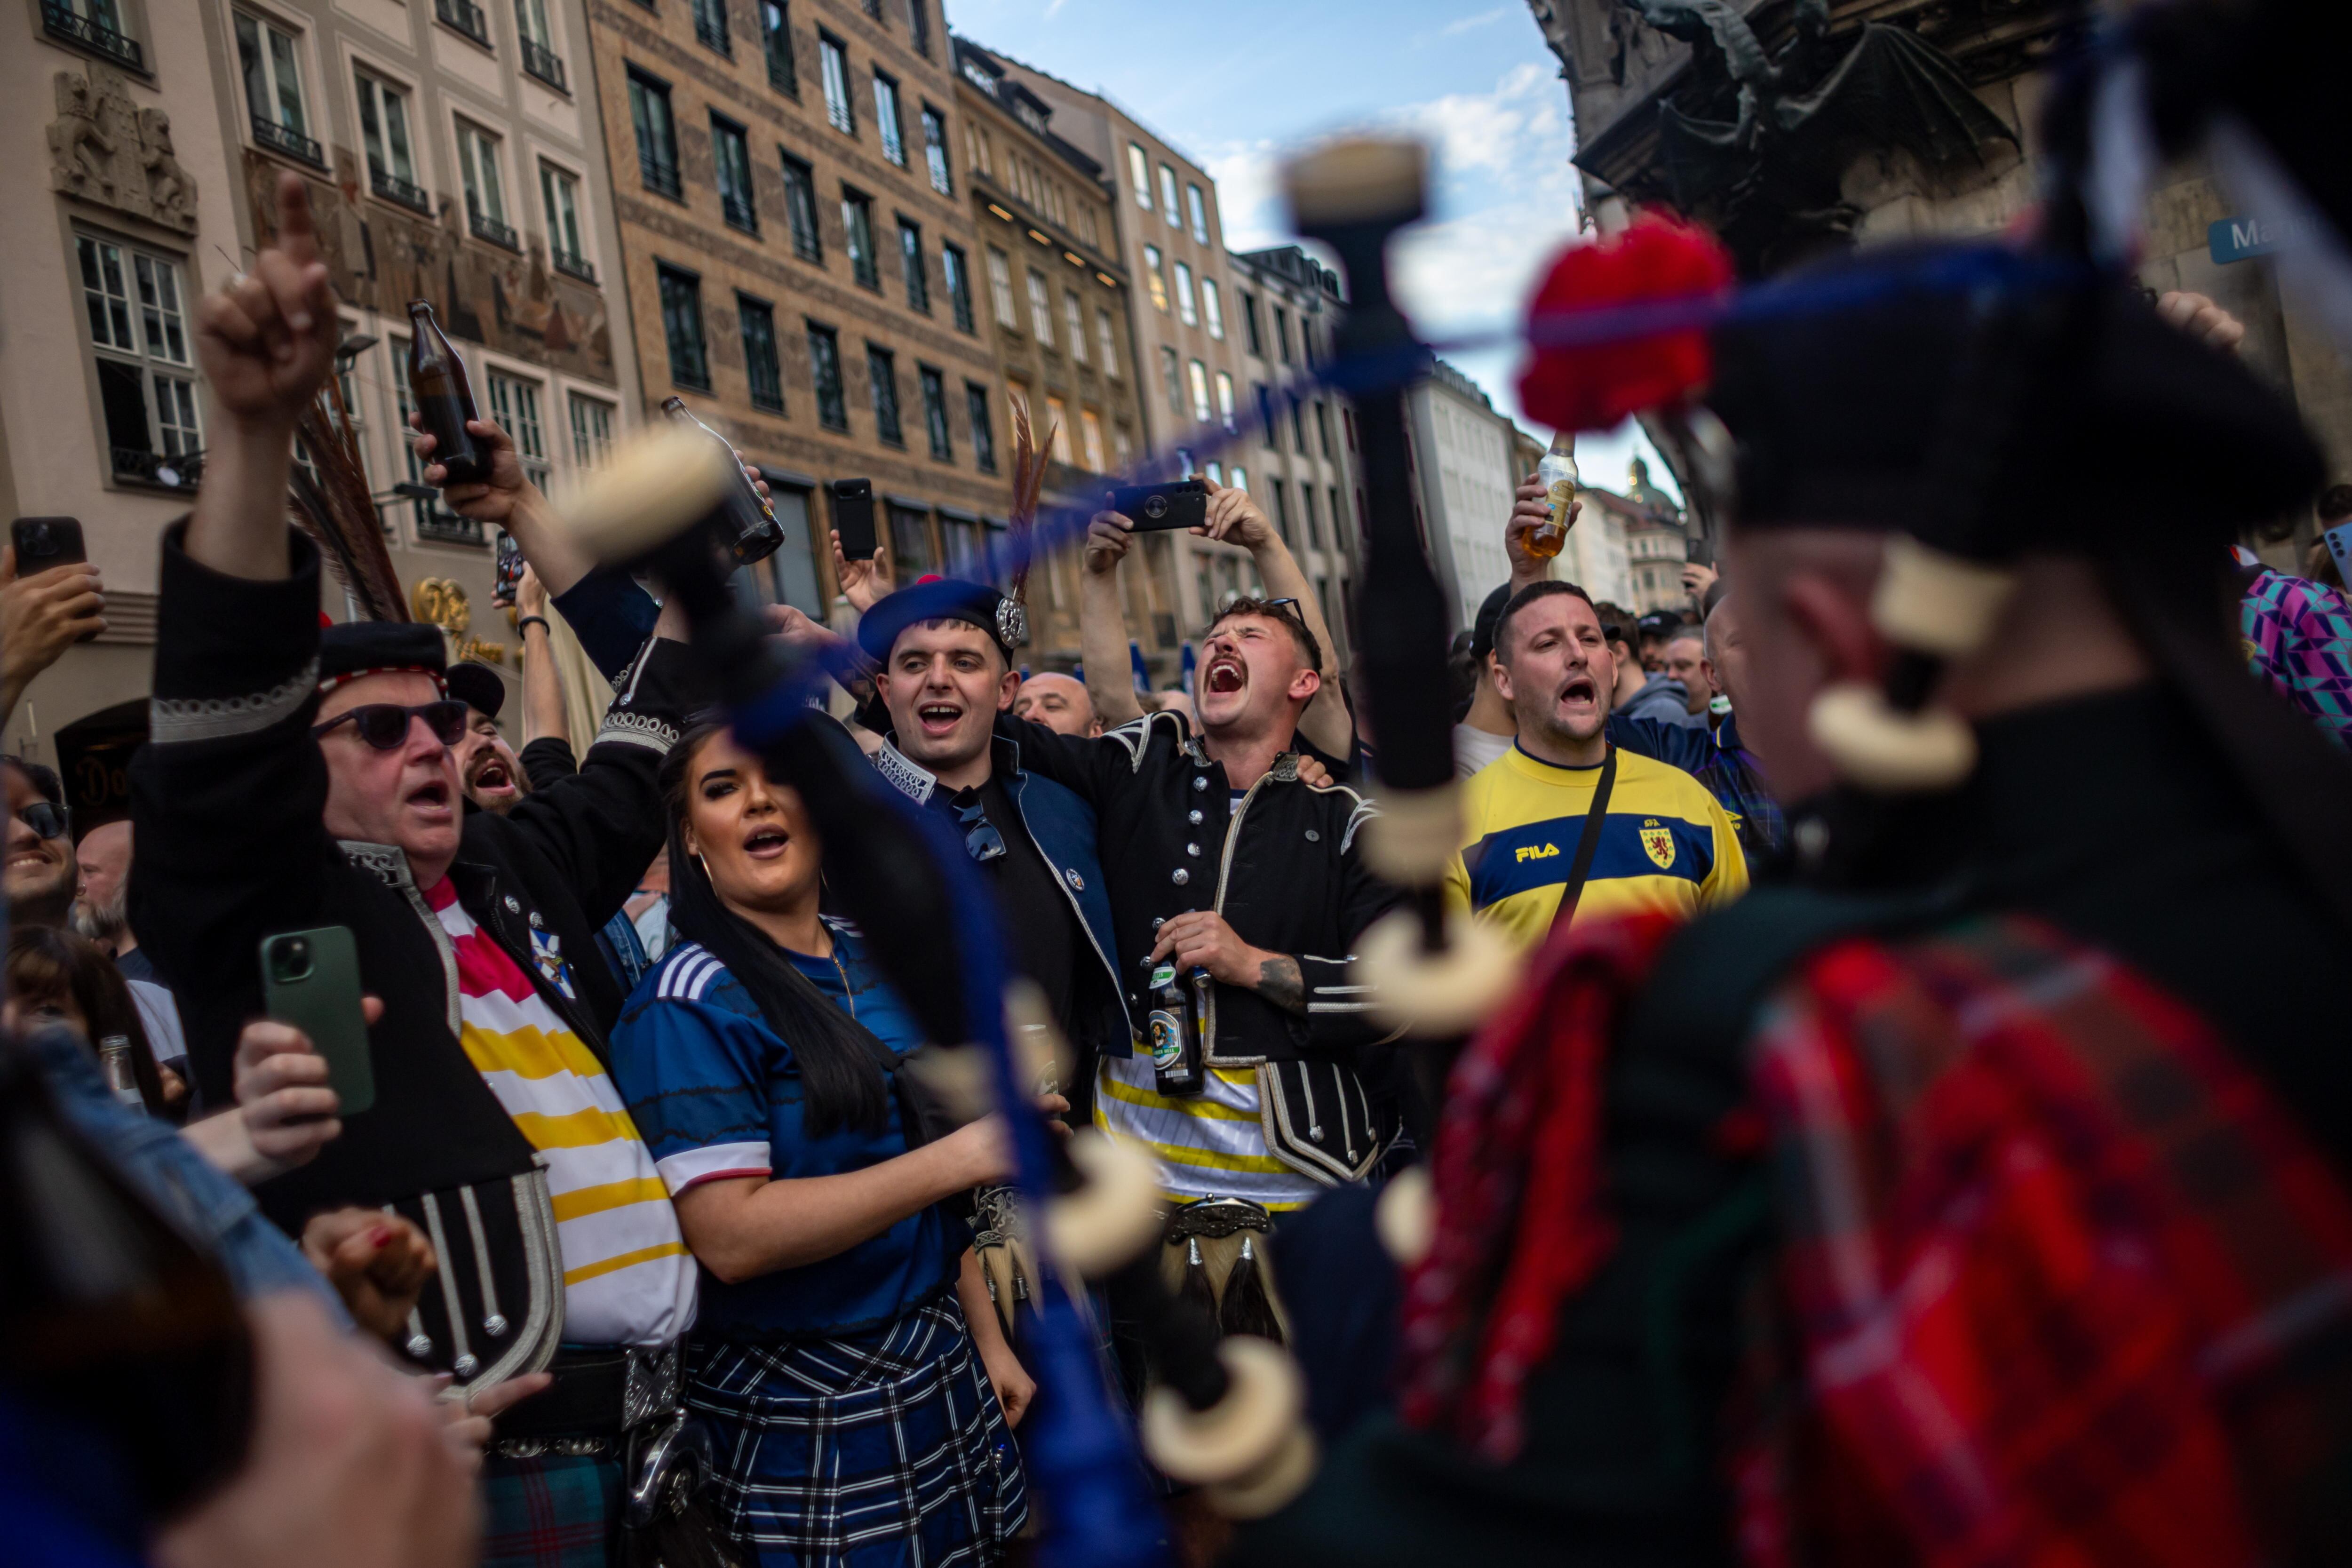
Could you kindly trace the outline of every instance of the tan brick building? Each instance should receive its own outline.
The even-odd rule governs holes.
[[[1253,445],[1238,434],[1251,403],[1250,379],[1241,349],[1235,279],[1223,242],[1221,206],[1213,182],[1205,170],[1113,101],[1016,61],[1003,60],[1016,80],[1052,108],[1055,130],[1103,166],[1114,188],[1120,254],[1135,281],[1135,353],[1139,408],[1150,449],[1163,456],[1182,453],[1202,467],[1217,461],[1222,475],[1236,458],[1248,469]],[[1245,551],[1186,536],[1175,542],[1184,555],[1175,572],[1180,628],[1189,636],[1205,626],[1216,599],[1232,590],[1257,585]]]
[[[1009,427],[992,350],[980,331],[981,282],[971,218],[955,166],[955,90],[950,42],[936,0],[585,0],[622,248],[620,262],[647,414],[674,393],[767,472],[790,541],[765,570],[762,590],[818,614],[832,602],[826,480],[866,476],[904,580],[933,569],[979,573],[988,531],[1003,527],[1008,508]]]
[[[1049,440],[1045,500],[1062,509],[1090,510],[1143,447],[1129,272],[1118,254],[1115,193],[1100,163],[1055,132],[1052,107],[1024,87],[987,50],[960,37],[955,42],[967,184],[979,241],[983,307],[1009,397],[1026,408],[1039,440]],[[1129,636],[1142,646],[1156,686],[1172,685],[1178,678],[1181,636],[1172,566],[1178,547],[1163,534],[1142,541],[1142,565],[1124,571]],[[1077,591],[1081,552],[1074,547],[1036,562],[1030,579],[1034,668],[1069,668],[1078,660]]]

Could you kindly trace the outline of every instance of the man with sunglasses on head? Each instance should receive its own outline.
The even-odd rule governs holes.
[[[592,957],[593,933],[631,893],[665,831],[656,774],[689,700],[671,611],[617,683],[617,697],[579,773],[496,813],[466,813],[454,746],[465,738],[467,705],[448,694],[442,635],[428,625],[360,622],[320,629],[319,552],[284,521],[293,426],[331,368],[337,316],[300,183],[288,176],[277,190],[278,238],[227,290],[202,301],[196,339],[213,404],[206,481],[191,519],[165,533],[150,741],[132,764],[133,815],[142,856],[131,915],[184,1006],[192,1058],[207,1100],[226,1104],[240,1025],[263,1011],[262,942],[268,936],[345,927],[355,941],[362,988],[383,1005],[368,1034],[374,1097],[311,1162],[256,1189],[266,1213],[294,1232],[312,1211],[349,1203],[389,1205],[426,1230],[440,1264],[400,1347],[417,1368],[450,1372],[465,1398],[544,1366],[555,1382],[504,1415],[484,1472],[486,1565],[579,1561],[610,1548],[640,1453],[676,1407],[677,1341],[693,1321],[697,1278],[660,1179],[604,1068],[602,1052],[623,997],[612,974]],[[310,951],[323,963],[334,942],[312,936]],[[273,979],[299,981],[298,958]]]

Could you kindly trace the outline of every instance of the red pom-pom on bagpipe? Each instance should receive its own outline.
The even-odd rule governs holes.
[[[1609,430],[1637,411],[1679,403],[1705,385],[1711,375],[1711,354],[1704,325],[1672,319],[1678,313],[1664,309],[1654,325],[1638,313],[1580,342],[1575,318],[1646,305],[1712,302],[1726,293],[1735,278],[1731,257],[1708,231],[1661,215],[1645,214],[1622,233],[1601,242],[1572,244],[1555,260],[1531,301],[1528,317],[1531,358],[1519,379],[1520,403],[1531,418],[1562,431]]]

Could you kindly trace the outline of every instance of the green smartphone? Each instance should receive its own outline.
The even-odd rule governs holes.
[[[375,1094],[367,1028],[362,1005],[362,991],[354,938],[349,928],[335,926],[266,936],[259,944],[267,1016],[299,1027],[329,1066],[331,1085],[340,1100],[339,1115],[347,1118],[371,1109]]]

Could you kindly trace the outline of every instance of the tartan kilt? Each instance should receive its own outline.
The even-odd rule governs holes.
[[[719,1472],[715,1503],[737,1540],[756,1552],[762,1568],[942,1568],[994,1563],[1027,1518],[1025,1484],[1017,1450],[954,1299],[945,1294],[867,1334],[772,1343],[696,1342],[688,1349],[686,1402],[711,1428]]]
[[[506,1458],[486,1455],[480,1481],[486,1513],[480,1568],[609,1568],[619,1514],[623,1464],[617,1455],[579,1456],[544,1454],[530,1458]]]

